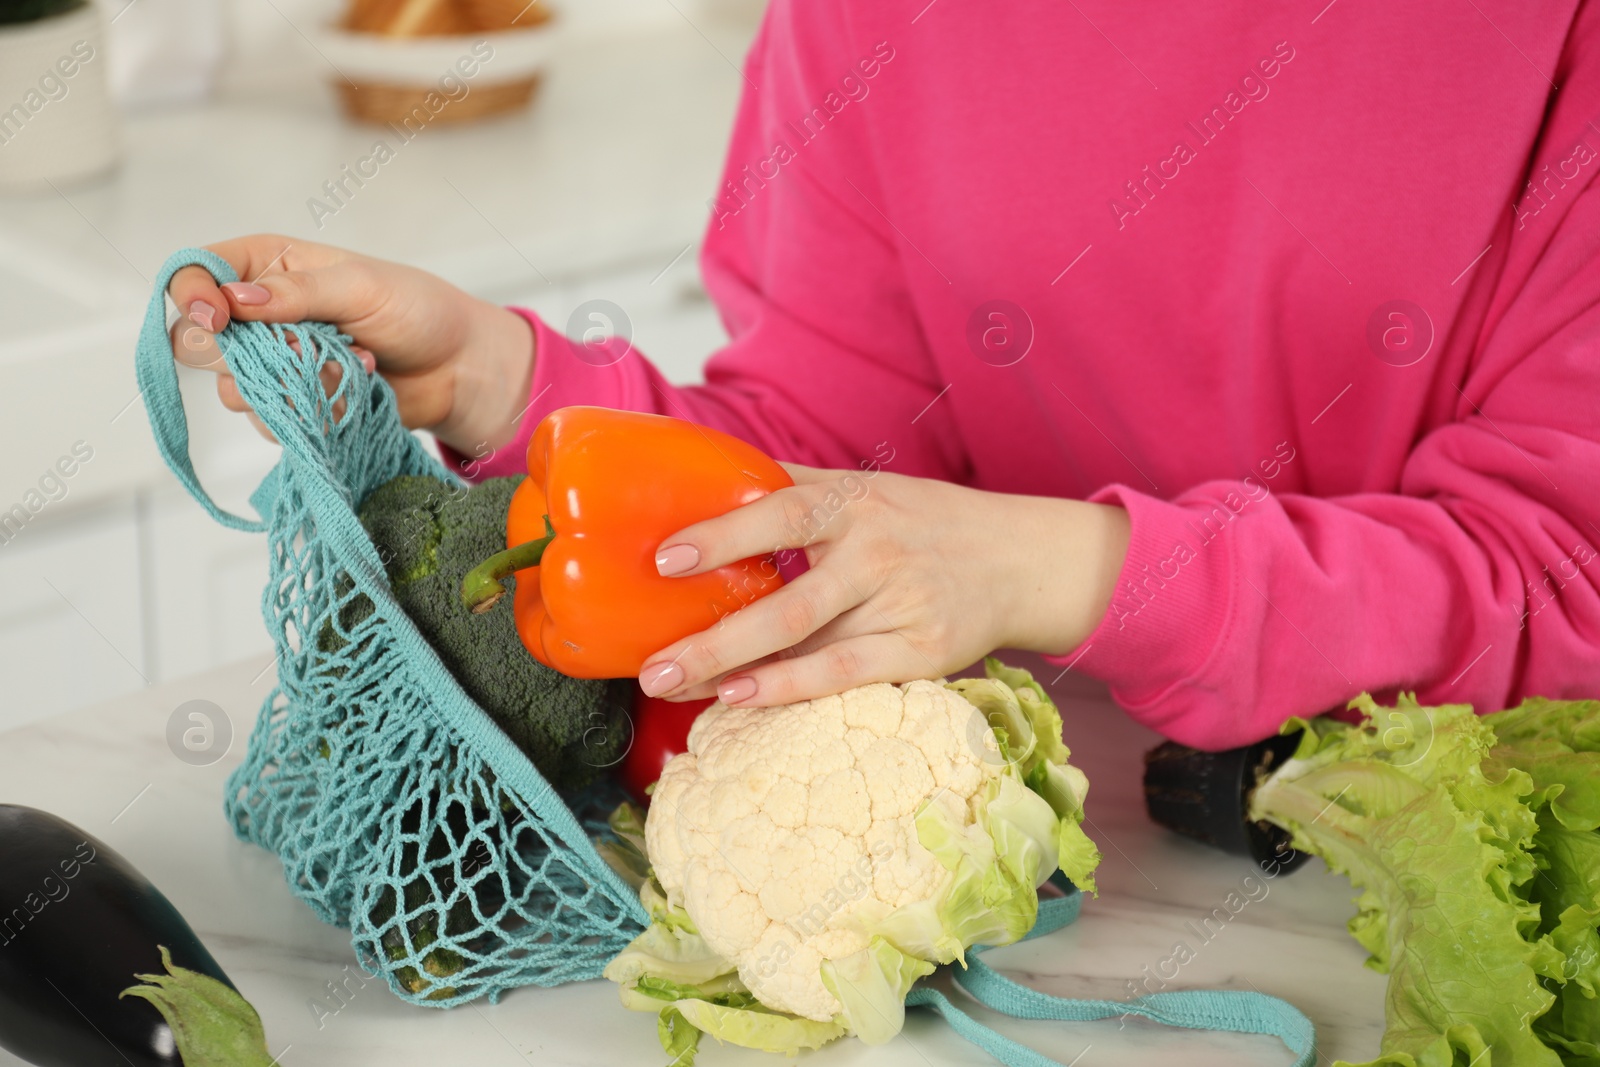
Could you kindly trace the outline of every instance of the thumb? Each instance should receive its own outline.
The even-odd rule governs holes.
[[[229,315],[237,320],[288,323],[310,320],[345,325],[366,318],[382,303],[383,294],[367,264],[352,259],[312,269],[268,273],[251,282],[241,281],[220,286],[229,301]]]

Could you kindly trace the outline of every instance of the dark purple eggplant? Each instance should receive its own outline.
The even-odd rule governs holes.
[[[1144,791],[1148,813],[1153,821],[1176,832],[1226,852],[1251,858],[1258,866],[1274,874],[1292,872],[1309,857],[1293,848],[1287,831],[1269,823],[1250,820],[1247,815],[1254,787],[1297,748],[1298,735],[1275,736],[1250,746],[1218,752],[1205,752],[1168,740],[1145,754]]]
[[[144,999],[119,996],[143,975],[163,972],[162,945],[175,965],[214,979],[233,989],[231,982],[175,907],[134,866],[96,838],[52,814],[26,807],[0,804],[0,1046],[39,1067],[170,1067],[183,1064],[172,1030],[156,1007]]]

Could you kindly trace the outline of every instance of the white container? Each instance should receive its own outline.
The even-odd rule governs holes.
[[[95,7],[87,4],[61,15],[29,23],[0,25],[0,188],[11,190],[36,189],[98,175],[114,165],[118,155],[116,116],[109,97],[101,17]]]

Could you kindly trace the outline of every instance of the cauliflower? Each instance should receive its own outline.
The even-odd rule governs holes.
[[[694,723],[686,751],[669,762],[656,786],[642,840],[652,875],[640,891],[653,925],[607,968],[629,1007],[660,1012],[662,1044],[683,1063],[702,1032],[770,1052],[811,1048],[849,1032],[878,1044],[900,1032],[908,988],[936,965],[962,959],[972,944],[1010,944],[1031,930],[1037,914],[1036,888],[1058,869],[1088,890],[1099,854],[1079,828],[1087,780],[1068,763],[1058,711],[1027,673],[989,660],[987,679],[868,685],[834,696],[778,708],[736,709],[714,704]]]

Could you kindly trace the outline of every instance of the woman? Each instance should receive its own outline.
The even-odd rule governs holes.
[[[218,288],[196,267],[173,280],[178,358],[220,367],[210,334],[231,319],[338,322],[394,386],[407,424],[431,429],[475,476],[518,472],[530,430],[548,410],[577,402],[654,411],[725,429],[790,462],[798,486],[667,538],[657,556],[662,574],[689,574],[778,548],[806,548],[810,571],[717,627],[661,650],[641,672],[647,692],[760,706],[953,670],[1000,645],[1036,650],[1103,680],[1132,714],[1169,736],[1206,748],[1242,744],[1366,690],[1498,708],[1526,693],[1568,696],[1600,692],[1600,493],[1600,198],[1592,187],[1600,144],[1600,16],[1593,5],[1229,3],[1141,11],[1026,2],[775,0],[745,65],[746,89],[703,249],[702,272],[733,339],[708,362],[704,387],[673,388],[638,353],[576,345],[530,314],[492,307],[418,271],[284,238],[256,236],[214,246],[250,282]],[[226,375],[222,402],[245,409]]]

